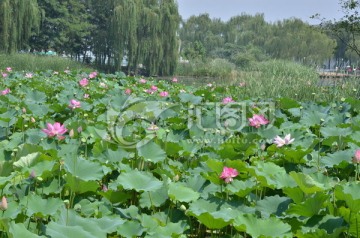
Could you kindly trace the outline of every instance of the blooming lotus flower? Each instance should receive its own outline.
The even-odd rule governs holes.
[[[229,182],[233,181],[234,176],[235,177],[238,176],[239,173],[238,172],[236,169],[227,167],[224,167],[222,172],[220,176],[221,179],[224,179],[225,183],[231,183]]]
[[[84,78],[79,81],[80,86],[84,87],[88,85],[89,84],[89,80],[86,78]]]
[[[26,73],[25,76],[25,78],[32,78],[33,76],[33,74],[31,73]]]
[[[154,85],[152,85],[151,88],[152,91],[157,91],[158,89],[158,87]]]
[[[2,73],[2,75],[5,79],[8,75],[7,73]]]
[[[226,104],[234,102],[234,101],[231,97],[227,97],[225,98],[224,98],[222,102],[224,103],[222,104]]]
[[[274,138],[274,144],[278,145],[276,146],[278,147],[282,147],[282,146],[291,144],[295,139],[293,137],[291,140],[291,135],[289,134],[287,134],[284,138],[283,140],[281,137],[277,136]]]
[[[125,94],[130,95],[132,93],[131,89],[126,89],[125,92]]]
[[[174,77],[172,80],[173,84],[174,83],[178,82],[178,79]]]
[[[9,93],[10,93],[10,89],[8,88],[4,89],[6,90],[1,91],[1,95],[5,95]]]
[[[84,94],[83,98],[86,99],[90,97],[90,95],[88,94]]]
[[[58,122],[53,123],[55,124],[47,123],[47,127],[46,129],[42,129],[43,132],[47,134],[47,136],[51,138],[57,136],[58,139],[64,139],[64,136],[61,136],[67,132],[67,130],[63,125]]]
[[[4,211],[5,210],[7,210],[8,206],[7,200],[5,196],[3,196],[0,204],[0,209]]]
[[[252,118],[248,118],[250,125],[251,126],[256,127],[254,128],[258,128],[262,125],[265,125],[269,123],[269,121],[262,115],[254,114]]]
[[[107,88],[107,85],[103,82],[101,82],[100,81],[99,86],[103,88]]]
[[[207,87],[212,87],[214,85],[210,83],[209,84],[208,82]]]
[[[74,99],[72,99],[71,101],[70,99],[70,104],[68,106],[69,108],[74,109],[82,107],[81,106],[81,102]]]
[[[6,70],[8,72],[12,72],[12,68],[11,67],[7,67]]]
[[[147,130],[154,131],[158,130],[160,128],[158,126],[152,123],[147,129]]]
[[[139,81],[139,83],[144,84],[147,82],[144,78],[141,78]]]
[[[92,72],[89,74],[89,78],[95,78],[96,77],[98,73],[96,72]]]
[[[357,150],[356,150],[355,154],[352,161],[353,161],[353,163],[359,164],[360,162],[360,149],[359,149]]]
[[[166,91],[163,91],[158,94],[162,97],[166,97],[170,94]]]

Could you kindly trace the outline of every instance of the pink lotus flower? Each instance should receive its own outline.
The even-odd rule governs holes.
[[[2,73],[2,77],[6,78],[8,75],[7,73]]]
[[[95,78],[96,77],[98,73],[96,72],[92,72],[89,74],[89,78]]]
[[[239,175],[237,174],[239,174],[237,170],[232,168],[226,167],[224,167],[222,172],[220,176],[220,178],[225,180],[225,183],[229,183],[234,180],[232,179],[235,177]]]
[[[172,80],[173,83],[177,83],[178,81],[178,79],[174,77]]]
[[[250,123],[250,126],[252,126],[256,128],[258,128],[262,125],[265,125],[269,123],[269,121],[262,115],[254,114],[253,117],[248,119]]]
[[[166,91],[163,91],[158,94],[162,97],[166,97],[170,94]]]
[[[149,89],[143,91],[149,94],[153,94],[155,92],[153,90]]]
[[[82,128],[80,125],[77,129],[78,133],[81,133],[83,129]]]
[[[59,138],[60,140],[66,138],[63,136],[61,136],[67,132],[67,129],[62,125],[58,122],[53,123],[55,124],[47,123],[47,127],[46,129],[42,129],[43,132],[47,134],[47,136],[51,138],[57,136],[58,140]]]
[[[1,95],[5,95],[9,93],[10,93],[10,89],[8,88],[4,89],[6,90],[1,91]]]
[[[151,88],[152,91],[157,91],[158,89],[158,87],[154,85],[152,85]]]
[[[234,102],[234,101],[231,97],[227,97],[225,98],[224,98],[222,102],[224,103],[222,104],[226,104]]]
[[[139,81],[139,83],[144,84],[147,82],[144,78],[141,78]]]
[[[8,72],[12,72],[12,68],[11,67],[7,67],[6,70]]]
[[[86,78],[84,78],[79,81],[80,86],[84,87],[88,85],[89,84],[89,80]]]
[[[353,161],[353,163],[359,164],[360,162],[360,149],[359,149],[357,150],[356,150],[355,154],[352,161]]]
[[[84,94],[83,97],[85,99],[89,98],[91,96],[88,94]]]
[[[276,146],[278,147],[282,147],[282,146],[291,144],[295,139],[293,137],[291,140],[291,135],[289,134],[287,134],[284,138],[283,140],[281,137],[277,136],[274,138],[274,144],[278,145]]]
[[[130,95],[132,93],[131,89],[126,89],[125,92],[125,94]]]
[[[81,102],[74,99],[72,99],[71,101],[70,99],[70,104],[67,106],[70,108],[74,110],[74,109],[82,107],[81,106]]]
[[[103,192],[107,192],[108,191],[108,187],[104,184],[102,185],[102,189],[101,189]]]
[[[4,211],[5,210],[7,210],[8,206],[7,200],[5,196],[3,196],[0,204],[0,209]]]
[[[25,78],[32,78],[33,76],[33,74],[31,73],[26,73],[25,76]]]

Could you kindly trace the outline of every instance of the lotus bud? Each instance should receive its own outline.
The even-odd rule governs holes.
[[[4,211],[7,210],[8,206],[7,200],[5,196],[3,196],[0,204],[0,209]]]
[[[74,130],[72,128],[69,133],[70,138],[72,138],[74,135]]]

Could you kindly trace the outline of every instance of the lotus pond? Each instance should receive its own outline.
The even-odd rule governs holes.
[[[198,87],[185,86],[176,81],[160,81],[126,76],[72,71],[17,72],[8,67],[2,70],[0,86],[0,184],[2,200],[0,206],[0,237],[104,238],[127,237],[346,237],[360,237],[360,186],[359,182],[360,144],[360,101],[353,97],[330,102],[301,102],[288,98],[242,98],[243,87],[209,85]]]

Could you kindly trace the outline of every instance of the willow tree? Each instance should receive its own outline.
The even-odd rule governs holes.
[[[114,62],[119,70],[123,57],[126,56],[128,63],[128,71],[136,69],[139,64],[142,64],[151,75],[157,74],[162,75],[170,75],[175,71],[178,58],[178,46],[177,31],[179,26],[180,18],[176,1],[172,0],[116,0],[115,4],[113,20],[114,54]]]
[[[39,26],[40,18],[40,12],[38,7],[37,0],[0,0],[0,50],[8,53],[12,53],[18,50],[22,49],[27,46],[27,41],[34,31],[38,30]]]

